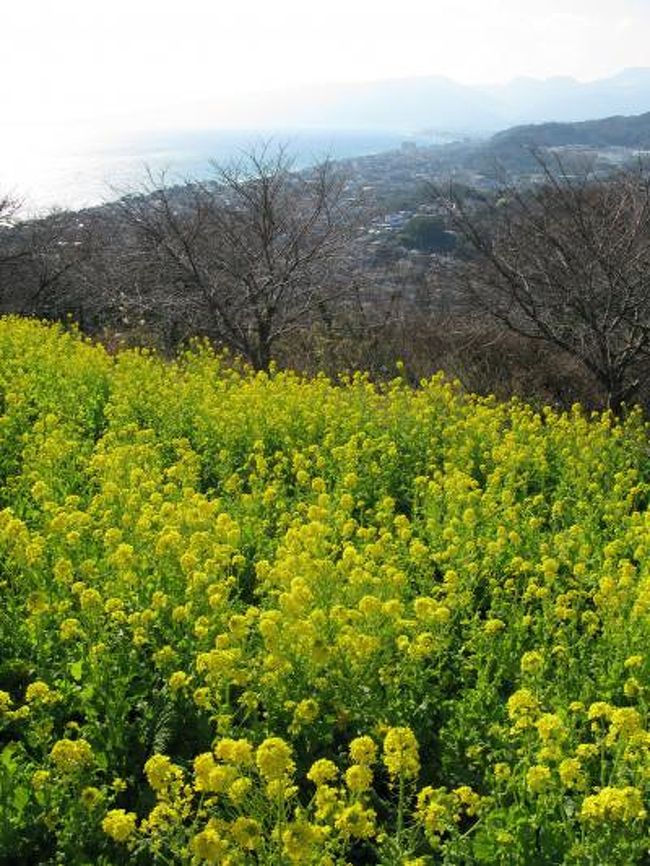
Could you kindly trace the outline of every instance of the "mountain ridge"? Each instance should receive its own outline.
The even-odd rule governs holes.
[[[238,99],[236,103],[223,103],[211,107],[214,121],[221,122],[227,118],[228,125],[287,126],[317,126],[343,129],[348,128],[402,129],[406,133],[423,129],[444,128],[462,134],[490,134],[514,125],[549,122],[581,122],[597,117],[641,114],[650,110],[650,67],[630,67],[608,77],[585,82],[566,76],[558,76],[542,79],[521,76],[503,84],[489,85],[462,84],[442,75],[421,76],[365,82],[311,85],[281,93],[252,94]]]
[[[490,144],[496,147],[508,146],[522,146],[555,147],[575,145],[594,147],[622,147],[646,149],[650,148],[650,111],[637,115],[616,115],[580,122],[571,123],[553,122],[538,124],[517,125],[497,133],[490,138]]]

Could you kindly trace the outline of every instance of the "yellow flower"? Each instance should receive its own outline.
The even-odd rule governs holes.
[[[150,834],[153,836],[164,832],[172,828],[179,819],[179,815],[176,809],[163,801],[156,804],[147,817],[140,825],[141,832]]]
[[[284,776],[280,778],[268,781],[266,785],[266,794],[269,799],[273,801],[281,799],[287,801],[296,795],[298,791],[297,786],[291,784],[289,777]]]
[[[505,629],[505,624],[502,619],[493,618],[488,620],[484,623],[483,628],[484,632],[490,636],[495,635]]]
[[[610,704],[600,701],[599,702],[595,702],[590,705],[588,711],[588,719],[592,721],[602,719],[606,720],[610,718],[613,708]]]
[[[554,558],[544,557],[542,561],[541,569],[545,577],[551,578],[557,575],[559,567],[559,563]],[[555,504],[560,505],[560,502]]]
[[[84,637],[85,633],[78,619],[73,618],[69,618],[62,621],[59,627],[59,632],[60,636],[63,641],[68,641]]]
[[[170,675],[168,682],[170,688],[172,692],[177,692],[186,687],[191,682],[191,676],[183,671],[176,671]]]
[[[351,759],[354,763],[366,766],[370,766],[375,762],[377,754],[377,747],[373,740],[368,736],[360,736],[351,741],[349,745],[349,754]]]
[[[204,830],[194,836],[191,843],[191,848],[194,855],[201,861],[214,866],[222,863],[228,849],[226,842],[217,830],[212,826],[207,826]]]
[[[316,819],[323,821],[329,821],[338,810],[339,804],[338,793],[336,789],[330,786],[323,784],[318,787],[315,795],[316,813]]]
[[[195,785],[196,790],[201,791],[218,791],[220,788],[212,786],[210,777],[216,766],[212,753],[204,753],[195,757],[193,766],[196,780]]]
[[[576,748],[576,754],[579,759],[588,760],[598,755],[598,747],[593,743],[580,743]]]
[[[206,687],[200,687],[195,690],[193,694],[193,699],[195,704],[202,709],[206,709],[210,707],[210,689]]]
[[[551,742],[551,743],[541,747],[537,753],[537,760],[542,763],[558,762],[562,756],[562,749],[557,743]]]
[[[416,816],[423,826],[428,838],[434,842],[445,832],[453,826],[457,818],[454,800],[444,787],[435,789],[430,786],[425,786],[418,794],[417,801]]]
[[[413,603],[414,612],[417,618],[421,620],[426,620],[432,617],[435,612],[437,607],[437,603],[433,598],[426,596],[420,596],[415,599]]]
[[[368,767],[361,765],[354,765],[349,767],[345,774],[345,778],[346,784],[349,790],[354,793],[361,793],[367,790],[371,787],[373,779],[373,773]]]
[[[401,776],[405,779],[413,779],[417,777],[420,765],[419,760],[418,743],[411,729],[407,727],[395,727],[389,729],[384,739],[383,750],[383,761],[386,766],[391,777],[395,778]]]
[[[512,694],[507,702],[507,711],[510,719],[513,721],[515,730],[523,730],[532,726],[533,722],[539,711],[539,703],[537,699],[529,689],[523,688]]]
[[[253,761],[253,746],[245,739],[237,739],[223,738],[217,744],[215,748],[215,753],[218,758],[228,763],[238,766],[245,766],[252,765]]]
[[[185,621],[189,616],[190,610],[188,605],[179,605],[172,610],[172,622],[179,623]]]
[[[633,699],[639,696],[642,689],[641,683],[639,681],[636,677],[629,677],[624,684],[623,690],[626,697]]]
[[[320,759],[313,763],[307,774],[308,779],[318,786],[322,785],[335,780],[338,774],[338,770],[334,763],[327,759]]]
[[[106,600],[104,605],[104,609],[107,614],[112,614],[118,611],[122,611],[124,607],[124,603],[122,599],[117,597],[111,597]]]
[[[587,823],[595,824],[616,822],[629,823],[635,820],[645,818],[647,813],[644,807],[642,793],[638,788],[630,786],[621,788],[609,786],[602,788],[597,794],[584,798],[580,814],[580,818]]]
[[[612,708],[610,715],[610,730],[607,737],[608,744],[612,744],[619,739],[627,739],[642,729],[642,719],[640,713],[635,709],[631,707],[625,707],[621,708]]]
[[[253,785],[252,780],[246,777],[240,777],[232,782],[227,791],[229,799],[236,805],[240,805],[245,799],[252,789]]]
[[[568,788],[578,788],[583,786],[584,782],[584,776],[581,770],[581,766],[580,761],[576,758],[567,758],[561,762],[558,768],[560,779],[563,785]]]
[[[35,681],[27,686],[25,694],[25,700],[30,704],[43,704],[54,703],[58,700],[58,696],[55,692],[51,691],[48,685],[42,681]]]
[[[261,841],[261,827],[258,821],[252,818],[240,816],[231,824],[230,831],[238,846],[244,850],[249,851],[255,850],[259,845]]]
[[[279,737],[271,737],[263,741],[256,751],[256,763],[260,773],[266,781],[279,780],[292,774],[295,768],[292,758],[292,751],[289,745]]]
[[[533,793],[541,793],[549,787],[551,783],[551,772],[548,766],[544,765],[535,765],[530,767],[526,774],[526,783],[529,790]]]
[[[453,790],[453,792],[464,809],[467,814],[472,817],[477,815],[481,804],[481,798],[471,787],[464,785]]]
[[[4,690],[0,690],[0,714],[3,714],[9,711],[13,703],[10,694]]]
[[[103,796],[101,790],[95,787],[89,786],[82,790],[80,799],[86,809],[91,810],[103,799]]]
[[[293,719],[290,728],[291,732],[298,732],[305,725],[310,724],[317,719],[319,712],[319,705],[317,701],[313,699],[304,699],[298,703],[294,710]]]
[[[336,819],[335,824],[336,828],[341,832],[344,837],[350,837],[363,839],[372,837],[376,834],[375,822],[376,814],[373,809],[365,808],[362,804],[357,802],[344,809]]]
[[[176,659],[176,651],[169,645],[165,645],[155,652],[153,657],[155,665],[162,668],[169,666],[174,663]]]
[[[557,714],[546,713],[539,717],[539,719],[535,722],[535,726],[541,739],[546,742],[552,739],[562,739],[566,734],[562,721]]]
[[[31,779],[32,785],[35,791],[39,791],[43,789],[48,782],[50,778],[50,772],[46,770],[39,770],[34,772]]]
[[[83,611],[88,611],[99,610],[103,605],[102,598],[99,592],[96,589],[90,588],[82,591],[79,597],[80,606]]]
[[[543,666],[543,656],[539,651],[533,650],[523,654],[520,661],[520,669],[523,674],[536,674],[540,672]]]
[[[282,833],[283,850],[290,862],[302,864],[310,862],[314,855],[314,849],[324,838],[324,829],[303,820],[292,822]]]
[[[182,776],[182,770],[171,762],[170,757],[159,754],[155,754],[145,763],[144,770],[150,786],[154,791],[161,792],[165,792],[173,782],[179,780]]]
[[[107,813],[102,822],[102,828],[107,835],[114,840],[121,843],[125,842],[136,832],[136,815],[132,812],[127,812],[123,809],[113,809]]]
[[[71,774],[80,770],[90,765],[93,761],[94,757],[90,744],[84,739],[72,740],[65,738],[56,742],[52,748],[50,754],[52,760],[59,771],[67,774]]]

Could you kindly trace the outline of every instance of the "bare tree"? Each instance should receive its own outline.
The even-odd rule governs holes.
[[[15,196],[5,193],[0,195],[0,228],[12,227],[15,223],[16,216],[21,206],[21,201]]]
[[[119,205],[123,218],[136,235],[141,249],[162,268],[158,288],[142,294],[139,302],[150,309],[153,304],[186,321],[243,356],[259,369],[268,368],[275,344],[294,332],[320,311],[326,315],[327,304],[341,287],[340,274],[347,246],[354,232],[353,208],[347,196],[345,181],[329,160],[308,171],[296,173],[284,147],[272,151],[268,145],[247,154],[236,166],[214,166],[214,180],[170,187],[165,177],[151,178],[142,193],[122,198]]]
[[[0,309],[6,310],[11,283],[11,275],[17,265],[21,265],[28,255],[28,251],[25,244],[16,242],[16,233],[17,217],[21,204],[17,198],[7,194],[0,194]]]
[[[6,198],[0,201],[0,306],[3,311],[43,315],[55,315],[66,312],[76,288],[74,274],[88,254],[89,242],[89,230],[78,215],[66,211],[56,210],[42,217],[31,219],[19,219],[20,204],[16,199]]]
[[[509,183],[477,210],[452,194],[448,205],[455,225],[474,252],[462,270],[464,287],[475,304],[521,335],[553,345],[579,361],[595,377],[607,396],[607,405],[616,412],[636,396],[640,382],[639,372],[650,359],[650,178],[642,169],[599,180],[588,172],[572,176],[560,165],[538,156],[544,182],[525,190]]]

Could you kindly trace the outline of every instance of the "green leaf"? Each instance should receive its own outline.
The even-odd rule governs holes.
[[[21,786],[17,786],[14,791],[13,801],[16,809],[20,814],[30,801],[30,793],[27,787]]]
[[[0,765],[10,772],[16,768],[17,764],[13,756],[18,747],[16,743],[10,743],[4,747],[0,753]]]
[[[83,669],[83,662],[80,660],[69,664],[69,670],[72,677],[76,682],[80,682],[82,677]]]

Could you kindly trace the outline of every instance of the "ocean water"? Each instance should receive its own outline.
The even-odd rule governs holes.
[[[160,131],[79,141],[61,134],[49,137],[35,127],[32,136],[25,136],[24,144],[10,148],[0,149],[0,193],[8,191],[22,199],[24,215],[44,212],[53,207],[76,209],[109,201],[141,187],[148,169],[156,178],[163,170],[169,180],[175,182],[187,179],[207,179],[212,171],[211,162],[228,163],[266,142],[272,149],[277,145],[284,145],[295,160],[296,169],[306,167],[328,156],[337,159],[366,155],[397,148],[406,140],[429,144],[436,143],[431,137],[419,137],[404,131],[308,129],[248,130],[191,130],[168,132]]]

